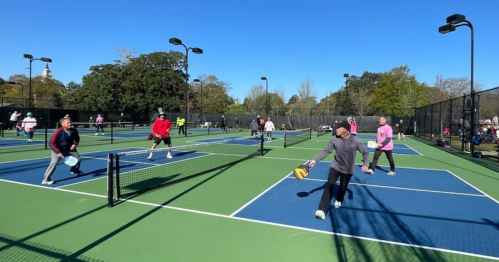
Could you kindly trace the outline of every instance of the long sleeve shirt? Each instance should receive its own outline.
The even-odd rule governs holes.
[[[50,139],[49,144],[52,151],[57,154],[62,152],[60,151],[69,151],[69,150],[72,145],[78,145],[80,141],[80,137],[77,129],[71,128],[69,128],[66,132],[63,127],[60,127],[53,133]]]
[[[363,165],[368,166],[369,164],[369,151],[365,148],[363,143],[356,136],[350,135],[348,138],[344,139],[340,137],[334,136],[330,139],[328,146],[313,159],[317,162],[323,159],[327,156],[334,151],[337,151],[330,165],[331,167],[340,172],[347,174],[353,174],[355,166],[355,156],[357,151],[361,152],[363,157]]]
[[[164,119],[158,118],[154,123],[152,127],[152,131],[154,135],[159,134],[163,137],[169,137],[169,133],[168,133],[172,128],[170,121],[168,119]]]

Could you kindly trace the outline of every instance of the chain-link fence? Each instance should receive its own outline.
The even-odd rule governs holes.
[[[449,147],[466,152],[474,152],[474,157],[490,159],[495,162],[499,162],[499,142],[498,135],[499,125],[497,115],[499,112],[499,87],[492,89],[475,93],[475,111],[472,113],[471,96],[467,95],[416,109],[415,114],[417,130],[416,136],[432,141],[441,146]],[[474,123],[470,122],[474,113]]]

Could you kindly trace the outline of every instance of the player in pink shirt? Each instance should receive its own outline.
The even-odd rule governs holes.
[[[393,145],[393,133],[392,129],[386,122],[386,116],[381,116],[379,120],[380,124],[378,128],[377,135],[377,147],[375,150],[371,168],[368,171],[368,173],[373,174],[380,156],[383,152],[385,153],[390,165],[390,171],[386,174],[391,176],[395,175],[395,165],[393,159],[392,153]]]
[[[356,137],[357,124],[354,117],[350,116],[346,119],[348,119],[348,123],[350,124],[351,128],[350,134],[355,135]]]

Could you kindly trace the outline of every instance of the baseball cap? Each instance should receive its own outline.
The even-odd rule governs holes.
[[[340,122],[335,126],[338,128],[342,127],[346,129],[348,131],[350,131],[350,124],[346,121],[342,121]]]
[[[166,115],[166,113],[162,112],[159,112],[158,116],[163,115],[167,116]]]

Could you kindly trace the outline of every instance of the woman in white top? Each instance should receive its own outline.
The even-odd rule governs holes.
[[[25,131],[28,137],[28,143],[31,143],[32,141],[36,126],[37,123],[36,118],[33,117],[31,112],[27,112],[27,117],[23,119],[22,123],[22,127]]]
[[[272,131],[275,130],[275,127],[273,123],[269,117],[267,121],[265,124],[264,129],[267,133],[267,136],[268,140],[272,140]]]

